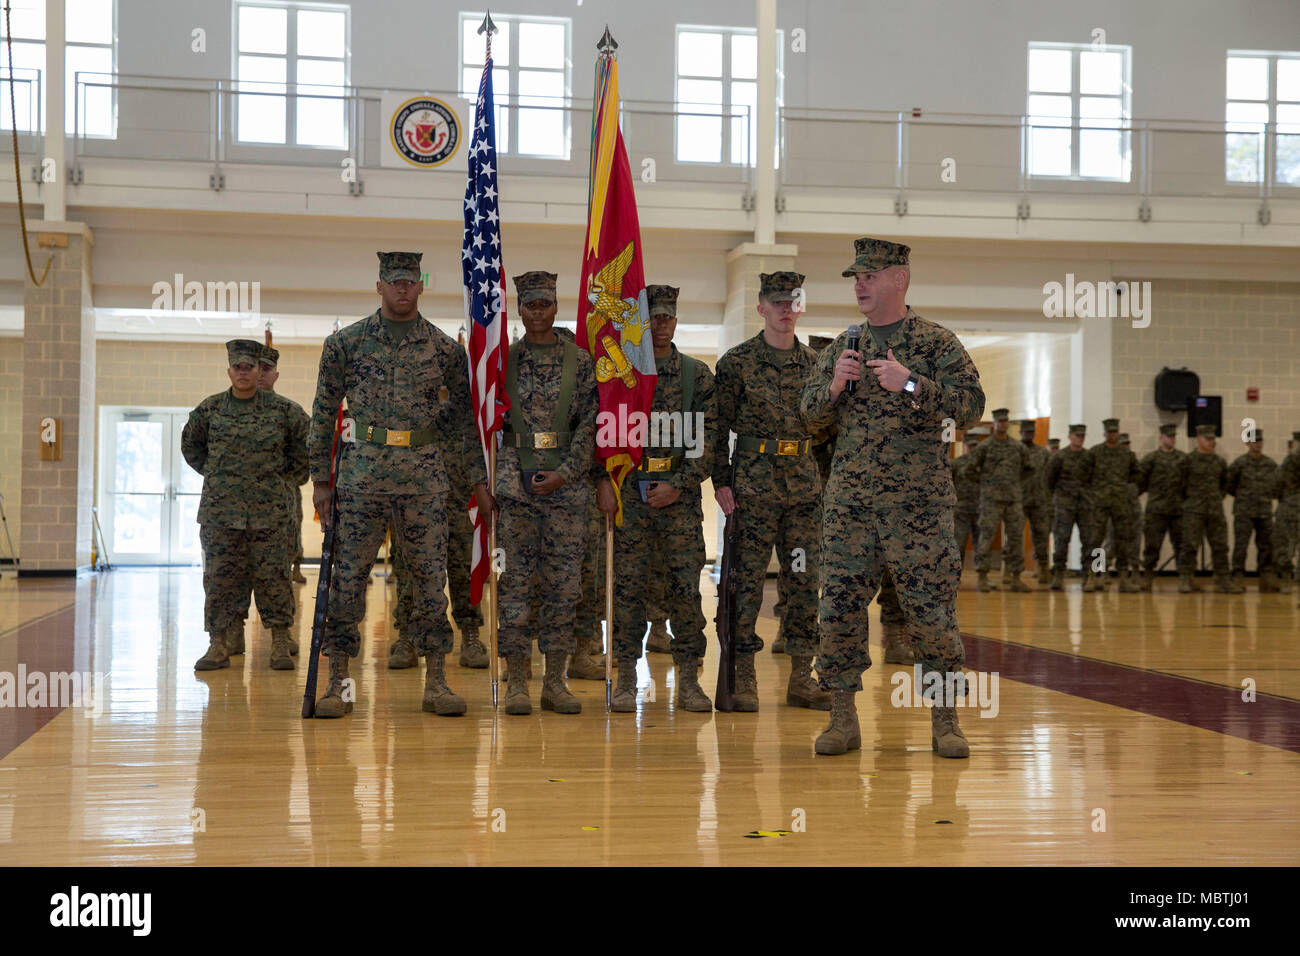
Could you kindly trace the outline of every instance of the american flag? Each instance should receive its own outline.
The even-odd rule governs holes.
[[[499,222],[492,82],[492,60],[489,51],[480,84],[468,162],[468,179],[464,202],[464,226],[462,264],[466,317],[469,332],[468,353],[470,384],[485,462],[489,466],[488,448],[510,406],[504,387],[508,345],[504,334],[506,322],[504,277]],[[490,572],[490,560],[486,516],[480,515],[473,499],[468,508],[475,527],[471,580],[471,602],[478,604]]]

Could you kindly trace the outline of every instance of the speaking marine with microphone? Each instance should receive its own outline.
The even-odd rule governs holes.
[[[920,316],[905,303],[910,277],[909,246],[863,237],[855,241],[855,261],[841,274],[852,279],[857,306],[867,321],[858,328],[858,348],[850,348],[851,329],[824,350],[802,393],[801,411],[809,429],[838,425],[839,435],[824,496],[822,542],[821,645],[817,665],[821,686],[832,693],[830,724],[814,744],[818,754],[841,754],[861,747],[855,697],[862,688],[861,673],[869,667],[867,606],[876,594],[886,567],[892,572],[922,675],[960,673],[965,657],[956,621],[955,604],[961,565],[954,534],[955,497],[948,459],[956,428],[979,419],[986,401],[975,365],[954,333]],[[954,701],[945,695],[932,710],[932,748],[943,757],[967,757],[970,749],[958,723]]]

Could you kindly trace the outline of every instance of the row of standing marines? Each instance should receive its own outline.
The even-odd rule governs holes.
[[[331,450],[341,401],[353,426],[338,469],[336,548],[322,651],[329,659],[329,681],[314,713],[323,718],[352,712],[356,685],[349,677],[372,567],[387,535],[399,570],[398,640],[390,650],[390,668],[426,663],[423,709],[446,717],[465,713],[468,705],[447,683],[446,657],[454,648],[443,585],[449,574],[463,667],[486,666],[479,612],[468,603],[469,500],[494,518],[505,561],[498,583],[499,654],[507,661],[506,714],[529,714],[532,641],[546,659],[539,705],[562,715],[582,710],[564,678],[603,677],[597,591],[604,539],[598,528],[621,504],[596,454],[598,397],[592,357],[555,323],[556,275],[531,271],[514,279],[525,336],[510,347],[507,389],[512,407],[497,453],[494,494],[489,494],[484,458],[472,415],[465,351],[419,314],[421,254],[380,253],[377,312],[326,338],[311,416],[272,391],[276,351],[249,339],[227,343],[231,389],[205,399],[191,414],[183,435],[183,454],[205,480],[199,509],[209,645],[196,670],[220,669],[241,652],[250,594],[272,635],[271,668],[292,669],[297,647],[291,636],[299,485],[311,478],[317,515],[330,515]],[[612,710],[636,711],[636,669],[648,617],[671,618],[678,708],[706,713],[713,708],[697,677],[706,646],[699,583],[705,560],[700,485],[709,478],[723,513],[741,512],[742,541],[736,555],[736,710],[759,710],[754,656],[764,645],[755,628],[772,547],[780,557],[781,635],[791,662],[786,703],[832,713],[815,752],[834,755],[861,747],[854,697],[869,666],[866,605],[881,592],[885,661],[913,663],[941,678],[960,671],[965,660],[954,611],[961,564],[953,474],[945,434],[980,418],[985,403],[978,372],[956,336],[908,308],[909,248],[863,237],[847,270],[867,332],[855,350],[844,333],[818,353],[794,338],[801,274],[763,274],[758,308],[764,330],[720,357],[715,374],[674,347],[677,288],[647,287],[658,381],[652,410],[700,415],[704,447],[651,447],[621,489],[623,522],[616,530],[613,652],[619,675]],[[954,706],[932,707],[932,746],[942,757],[969,755]]]

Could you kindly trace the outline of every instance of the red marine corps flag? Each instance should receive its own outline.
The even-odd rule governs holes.
[[[616,47],[607,27],[600,43],[595,75],[588,221],[577,316],[577,340],[594,358],[601,408],[597,423],[597,457],[603,462],[617,491],[629,472],[640,464],[656,382],[656,369],[650,332],[640,236],[632,179],[619,125],[618,65],[613,53]]]

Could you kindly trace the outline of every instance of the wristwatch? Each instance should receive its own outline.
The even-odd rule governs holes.
[[[908,395],[910,406],[915,410],[920,410],[920,405],[916,400],[916,396],[919,383],[917,376],[913,373],[908,378],[903,387],[903,392]]]

